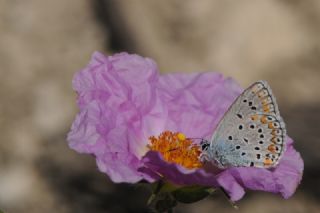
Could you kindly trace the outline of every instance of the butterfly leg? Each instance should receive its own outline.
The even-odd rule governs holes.
[[[210,159],[206,152],[202,152],[199,158],[199,160],[203,163],[209,161],[210,161]]]

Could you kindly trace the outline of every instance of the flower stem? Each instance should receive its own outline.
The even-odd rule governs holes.
[[[154,188],[152,193],[147,202],[147,205],[149,205],[156,199],[157,195],[160,191],[162,187],[164,184],[162,180],[159,180],[156,185],[155,188]]]
[[[159,180],[155,189],[153,193],[156,194],[158,194],[164,184],[165,183],[161,180]]]

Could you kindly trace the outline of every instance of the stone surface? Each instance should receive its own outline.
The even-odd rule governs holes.
[[[196,1],[156,1],[138,0],[134,1],[104,1],[103,5],[110,14],[108,20],[112,20],[126,28],[114,28],[113,33],[123,40],[130,35],[126,49],[154,58],[159,63],[162,72],[181,71],[201,71],[212,70],[222,72],[237,79],[245,87],[252,82],[261,79],[269,80],[281,98],[292,105],[302,102],[320,102],[320,97],[317,93],[317,85],[314,83],[320,80],[320,75],[318,71],[319,45],[319,22],[320,18],[318,13],[319,3],[314,0],[304,4],[300,1],[253,1],[247,0],[239,2],[231,1],[205,0],[200,3]]]

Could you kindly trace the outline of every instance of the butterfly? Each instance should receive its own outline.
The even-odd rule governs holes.
[[[266,81],[257,81],[245,90],[232,104],[219,123],[210,141],[204,140],[201,143],[202,154],[200,156],[200,160],[211,162],[220,168],[239,167],[249,167],[268,168],[275,167],[279,162],[286,148],[285,144],[286,130],[284,122],[280,115],[275,97],[272,92],[270,87]]]

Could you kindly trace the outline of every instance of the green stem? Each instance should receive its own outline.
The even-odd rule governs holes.
[[[156,194],[158,194],[164,184],[162,180],[159,180],[157,185],[153,193]]]
[[[160,191],[163,185],[164,184],[162,180],[159,180],[157,184],[152,193],[147,202],[147,205],[151,205],[151,204],[155,199],[157,195]]]

